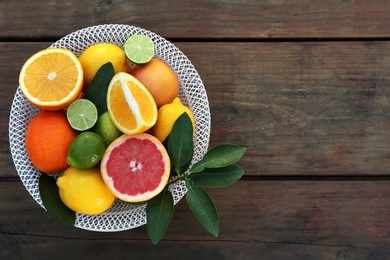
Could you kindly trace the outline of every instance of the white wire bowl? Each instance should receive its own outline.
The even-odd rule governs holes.
[[[208,149],[210,133],[211,118],[207,94],[200,76],[188,58],[174,45],[162,37],[150,31],[130,25],[107,24],[89,27],[74,32],[53,43],[50,47],[62,47],[70,50],[78,56],[88,47],[94,44],[102,42],[112,43],[123,48],[124,41],[134,34],[141,34],[148,35],[153,41],[155,45],[155,57],[165,62],[178,76],[180,85],[179,96],[183,103],[189,107],[193,113],[195,121],[194,146],[194,155],[192,164],[201,159]],[[26,129],[30,121],[40,110],[29,102],[23,95],[19,86],[15,94],[10,112],[9,127],[9,140],[11,153],[16,170],[25,188],[37,203],[44,208],[39,192],[39,183],[40,173],[32,164],[27,154],[24,143]],[[94,215],[87,215],[76,213],[75,227],[87,230],[103,232],[112,232],[128,230],[146,224],[146,217],[145,204],[139,205],[128,203],[116,199],[113,205],[105,213]],[[170,185],[169,189],[173,196],[175,205],[187,192],[184,182],[180,181]]]

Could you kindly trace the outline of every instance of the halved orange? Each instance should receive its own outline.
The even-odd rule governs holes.
[[[40,108],[46,110],[60,110],[66,107],[79,96],[83,86],[83,70],[80,61],[74,53],[66,49],[60,48],[48,48],[38,52],[29,58],[22,67],[19,77],[19,83],[21,91],[30,102]]]
[[[143,132],[152,127],[156,122],[158,113],[156,103],[151,94],[145,87],[143,84],[130,74],[123,72],[118,72],[112,79],[108,88],[107,97],[107,107],[111,118],[115,126],[122,132],[126,134],[135,134]]]

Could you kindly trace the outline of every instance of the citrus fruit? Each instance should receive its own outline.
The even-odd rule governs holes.
[[[105,211],[113,204],[115,197],[106,186],[101,176],[99,168],[95,168],[84,170],[78,169],[73,167],[69,167],[62,176],[59,177],[56,182],[59,189],[59,194],[62,201],[65,205],[74,211],[83,214],[99,214]]]
[[[158,107],[171,102],[178,95],[179,87],[179,82],[177,77],[173,70],[167,65],[162,61],[154,57],[151,61],[146,64],[142,65],[136,65],[131,69],[130,74],[137,78],[150,92],[153,96],[155,100]]]
[[[33,55],[24,63],[19,76],[19,80],[20,88],[24,95],[31,103],[44,110],[60,110],[66,107],[79,96],[83,86],[83,70],[79,59],[70,50],[59,48],[49,48],[40,51]]]
[[[25,144],[27,153],[33,165],[40,171],[47,174],[52,174],[60,172],[64,170],[69,166],[66,160],[68,152],[68,147],[77,135],[77,131],[71,128],[67,120],[65,113],[61,111],[42,111],[33,117],[26,130]]]
[[[108,88],[107,99],[107,107],[113,123],[120,131],[126,134],[134,134],[143,132],[152,127],[155,123],[157,119],[157,109],[155,101],[149,91],[144,87],[142,83],[128,73],[120,72],[113,77]]]
[[[111,119],[108,111],[106,111],[106,112],[99,116],[95,125],[92,130],[94,132],[100,135],[104,140],[106,147],[117,138],[121,135],[123,134],[116,128]]]
[[[143,133],[135,135],[123,135],[115,140],[107,149],[103,157],[101,164],[101,172],[103,179],[108,187],[115,196],[120,199],[129,202],[140,202],[148,200],[160,193],[164,188],[168,180],[170,173],[170,161],[167,152],[161,142],[150,134]]]
[[[128,38],[125,43],[124,48],[126,54],[130,61],[131,61],[136,64],[144,64],[148,62],[153,58],[154,54],[154,44],[151,38],[145,35],[137,34],[138,35],[133,35]]]
[[[177,96],[172,102],[163,106],[159,108],[158,113],[158,118],[156,123],[152,130],[152,134],[156,137],[163,143],[167,136],[171,133],[174,123],[178,119],[180,115],[186,112],[190,118],[192,122],[194,128],[194,120],[193,115],[190,109],[182,104],[181,100]]]
[[[97,165],[100,161],[104,153],[105,149],[105,144],[103,139],[97,134],[93,132],[88,132],[88,131],[80,134],[73,140],[69,147],[68,154],[66,159],[69,165],[81,169],[88,169],[93,167]]]
[[[87,85],[91,82],[99,68],[108,62],[111,62],[114,68],[115,73],[122,72],[128,72],[130,68],[130,64],[123,49],[114,44],[110,43],[99,43],[89,47],[80,55],[79,59],[82,65],[84,71],[85,79],[85,84]]]
[[[90,100],[84,99],[77,99],[68,106],[67,111],[67,118],[72,128],[79,131],[84,131],[89,129],[93,127],[97,120],[98,116],[98,112],[96,107]]]

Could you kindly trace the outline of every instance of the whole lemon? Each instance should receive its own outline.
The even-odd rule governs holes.
[[[100,169],[96,168],[85,170],[78,169],[70,166],[64,173],[63,175],[58,178],[56,183],[59,188],[59,195],[64,204],[75,212],[83,214],[98,214],[105,211],[113,204],[115,197],[110,191],[104,182],[101,176]]]
[[[162,143],[171,132],[174,124],[177,119],[185,112],[188,114],[192,122],[194,128],[194,120],[192,112],[189,108],[182,104],[180,98],[176,97],[170,104],[166,104],[159,108],[158,113],[157,121],[152,130],[153,135],[158,138]]]
[[[114,68],[115,73],[122,72],[128,72],[130,69],[130,63],[126,56],[125,51],[116,45],[109,43],[99,43],[89,47],[80,55],[79,59],[82,65],[84,72],[84,81],[86,86],[91,82],[99,68],[108,62],[111,62]]]

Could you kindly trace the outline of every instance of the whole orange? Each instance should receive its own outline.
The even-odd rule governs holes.
[[[137,78],[150,92],[155,100],[157,107],[159,107],[165,104],[171,103],[175,97],[177,97],[179,89],[179,82],[177,77],[173,70],[167,65],[162,61],[154,57],[151,61],[143,65],[136,65],[130,70],[130,74]]]
[[[43,111],[34,116],[28,126],[26,132],[25,144],[27,152],[33,165],[40,171],[47,174],[52,174],[60,172],[69,167],[69,166],[66,160],[68,152],[68,148],[73,139],[77,136],[78,132],[72,129],[67,120],[65,113],[60,111]]]

